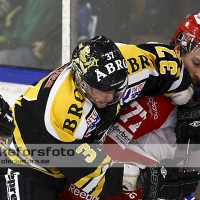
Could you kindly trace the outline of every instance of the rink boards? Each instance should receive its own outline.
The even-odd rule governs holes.
[[[29,86],[30,85],[35,82],[39,80],[45,76],[50,72],[49,70],[45,70],[29,68],[22,67],[8,66],[0,66],[0,93],[7,101],[10,105],[13,105],[14,103],[20,95],[24,93]]]

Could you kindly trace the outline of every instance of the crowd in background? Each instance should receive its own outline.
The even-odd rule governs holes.
[[[62,1],[57,1],[51,0],[47,1],[35,0],[19,0],[15,1],[7,0],[0,0],[0,12],[1,16],[0,27],[1,32],[0,35],[0,64],[16,66],[30,67],[32,68],[53,69],[57,66],[61,64],[62,23]]]
[[[78,0],[72,2],[77,13],[77,17],[71,21],[71,27],[76,26],[76,34],[71,33],[71,40],[74,40],[74,44],[84,41],[100,34],[105,35],[114,41],[118,42],[139,44],[151,41],[158,41],[164,43],[169,43],[174,32],[182,20],[190,14],[195,12],[200,9],[197,0],[170,0],[166,2],[155,0],[128,0],[124,1],[118,0]],[[57,1],[51,0],[47,1],[37,0],[18,0],[13,2],[10,0],[0,0],[0,65],[7,65],[46,69],[54,69],[61,64],[62,50],[62,1]]]

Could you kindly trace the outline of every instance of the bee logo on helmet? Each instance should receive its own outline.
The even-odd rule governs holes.
[[[81,42],[78,46],[78,47],[80,51],[76,53],[80,54],[75,56],[78,56],[72,61],[79,65],[81,66],[79,66],[81,70],[80,69],[80,73],[84,74],[87,73],[88,69],[93,66],[98,66],[98,61],[99,59],[94,58],[96,57],[91,57],[90,54],[90,47],[89,45],[83,46],[83,45]]]

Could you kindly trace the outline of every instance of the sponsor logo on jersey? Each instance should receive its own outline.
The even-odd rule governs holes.
[[[96,76],[97,74],[97,82],[98,82],[105,78],[109,75],[115,72],[116,71],[120,70],[124,68],[126,69],[127,67],[126,63],[124,59],[122,60],[118,60],[120,59],[116,60],[115,60],[109,63],[104,66],[107,70],[107,74],[103,72],[98,69],[95,70]],[[124,81],[123,80],[117,83],[115,84],[120,84]],[[112,84],[111,86],[113,86]]]
[[[191,195],[186,198],[184,199],[187,200],[198,200],[193,196]]]
[[[81,199],[90,200],[98,200],[101,198],[97,197],[94,197],[83,191],[75,186],[76,185],[70,184],[69,188],[68,192],[69,191],[74,195],[80,197]]]
[[[87,130],[90,132],[95,129],[97,124],[100,120],[100,118],[96,110],[94,109],[90,115],[87,119],[87,122],[86,120],[89,129]],[[86,133],[85,137],[87,135]]]
[[[48,88],[51,87],[54,82],[61,73],[69,64],[67,64],[55,70],[49,77],[46,84],[45,84],[44,88]]]
[[[134,99],[137,98],[144,86],[145,82],[143,82],[133,87],[130,88],[129,87],[121,100],[123,103],[121,104],[125,103],[129,102],[129,101]]]
[[[20,200],[19,188],[18,181],[18,175],[20,174],[19,172],[15,172],[10,169],[9,168],[6,176],[5,174],[6,184],[7,190],[7,194],[8,200]]]
[[[133,137],[130,133],[125,130],[120,124],[116,123],[114,123],[116,124],[112,126],[109,132],[109,137],[111,138],[124,149],[126,148],[126,146],[130,141]]]
[[[154,101],[156,100],[152,97],[146,97],[148,101],[147,100],[147,104],[149,108],[149,112],[151,116],[149,116],[154,118],[154,120],[156,120],[158,119],[158,115],[157,102]]]

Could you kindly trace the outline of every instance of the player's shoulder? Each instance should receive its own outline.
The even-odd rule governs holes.
[[[155,42],[147,42],[149,43],[138,44],[137,47],[147,51],[151,51],[149,50],[153,51],[151,50],[158,51],[160,49],[172,50],[173,52],[173,47],[168,44],[166,44]]]
[[[169,54],[174,57],[177,57],[174,50],[173,51],[173,47],[168,44],[165,44],[157,42],[146,42],[148,43],[136,44],[138,45],[133,44],[117,43],[115,43],[122,53],[124,55],[131,54],[132,56],[134,51],[134,55],[142,55],[147,53],[149,56],[149,53],[156,56],[156,57],[159,56],[159,58],[164,57],[167,55],[165,54]]]

